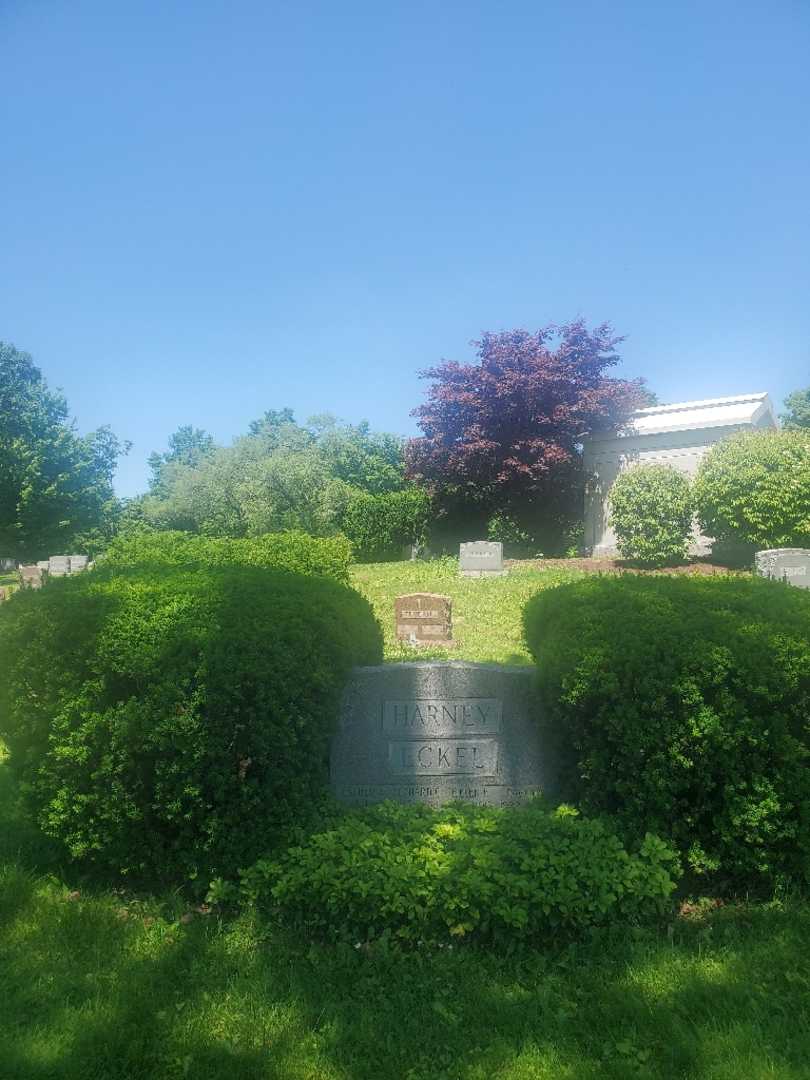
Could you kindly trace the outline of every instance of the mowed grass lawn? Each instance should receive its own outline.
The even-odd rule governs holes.
[[[531,660],[523,641],[521,617],[523,606],[538,589],[552,586],[581,577],[582,571],[572,570],[524,568],[510,570],[509,575],[487,579],[459,578],[457,559],[446,558],[422,562],[416,561],[356,565],[352,571],[352,583],[371,603],[385,635],[385,658],[391,661],[439,658],[511,664],[530,664]],[[416,649],[406,643],[398,642],[395,636],[394,601],[397,596],[416,592],[438,593],[452,598],[453,648],[420,646]]]
[[[479,953],[468,947],[400,955],[350,946],[330,947],[295,938],[250,914],[230,917],[197,909],[178,893],[144,897],[91,884],[66,867],[20,811],[7,765],[0,759],[0,1080],[411,1080],[625,1080],[629,1077],[692,1080],[807,1080],[810,1073],[810,905],[803,903],[744,904],[672,917],[652,928],[623,927],[578,943],[551,939],[534,951],[517,955]],[[522,571],[494,581],[459,581],[453,564],[407,564],[355,568],[355,581],[371,599],[387,631],[387,656],[413,656],[393,644],[393,596],[405,591],[433,591],[451,594],[457,607],[459,646],[452,655],[469,659],[527,662],[520,631],[520,608],[530,592],[573,576],[556,571]]]

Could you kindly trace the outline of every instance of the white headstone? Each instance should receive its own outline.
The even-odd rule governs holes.
[[[503,546],[501,542],[481,541],[461,543],[459,554],[459,568],[461,576],[472,577],[502,576],[505,572],[503,566]]]

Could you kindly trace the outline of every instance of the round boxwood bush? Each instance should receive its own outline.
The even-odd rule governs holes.
[[[669,466],[657,464],[639,464],[619,475],[610,492],[610,522],[615,532],[621,556],[648,566],[662,566],[684,560],[687,554],[693,516],[692,492],[689,480],[684,474]]]
[[[63,842],[72,855],[133,876],[207,881],[247,865],[307,815],[325,790],[329,743],[345,678],[352,664],[381,662],[381,634],[368,604],[357,593],[329,579],[247,567],[143,567],[95,572],[51,582],[39,592],[27,591],[0,608],[0,654],[4,659],[0,690],[0,734],[11,751],[10,761],[44,831]]]
[[[653,916],[666,909],[678,872],[677,857],[669,846],[650,834],[629,852],[606,822],[582,819],[569,807],[551,811],[538,800],[525,806],[501,808],[456,804],[437,810],[424,806],[391,803],[347,813],[330,828],[313,835],[277,860],[261,860],[243,875],[243,893],[307,934],[356,943],[383,938],[410,945],[435,945],[460,940],[512,943],[560,932],[576,932],[592,926]]]
[[[564,795],[589,811],[616,814],[627,837],[638,837],[648,830],[673,839],[694,872],[712,872],[737,888],[770,887],[779,880],[810,881],[810,593],[781,584],[747,577],[595,577],[540,592],[524,610],[525,635],[537,663],[543,706],[544,737],[559,746]]]
[[[342,518],[341,527],[351,542],[359,558],[365,561],[382,561],[402,558],[405,545],[425,542],[430,508],[430,497],[421,489],[411,488],[403,491],[378,494],[358,493],[348,504]]]
[[[347,536],[339,535],[325,538],[315,537],[303,532],[293,531],[266,534],[253,538],[213,538],[180,531],[153,531],[117,538],[110,545],[102,560],[104,567],[120,569],[141,565],[164,566],[250,566],[285,569],[299,574],[326,575],[348,585],[352,548]]]
[[[746,432],[733,436],[714,445],[701,462],[694,484],[695,503],[703,532],[725,545],[746,545],[750,550],[779,547],[810,546],[810,430]]]

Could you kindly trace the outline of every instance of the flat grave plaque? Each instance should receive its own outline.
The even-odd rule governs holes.
[[[452,602],[449,597],[437,594],[419,593],[400,596],[395,599],[395,630],[397,639],[411,642],[416,645],[423,644],[446,644],[452,642]]]
[[[783,581],[796,587],[810,589],[810,549],[797,548],[766,549],[756,553],[755,558],[756,573],[761,576]]]
[[[538,730],[533,668],[486,664],[436,661],[354,668],[343,697],[339,729],[332,742],[330,769],[332,790],[339,802],[365,806],[388,799],[405,803],[422,802],[437,806],[455,800],[490,805],[518,804],[541,792],[554,794],[556,773],[550,751],[542,747]]]

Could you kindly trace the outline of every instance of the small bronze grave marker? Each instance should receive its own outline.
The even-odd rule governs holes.
[[[395,602],[396,639],[407,641],[413,644],[449,644],[452,640],[452,603],[450,597],[437,594],[419,593],[396,597]]]

